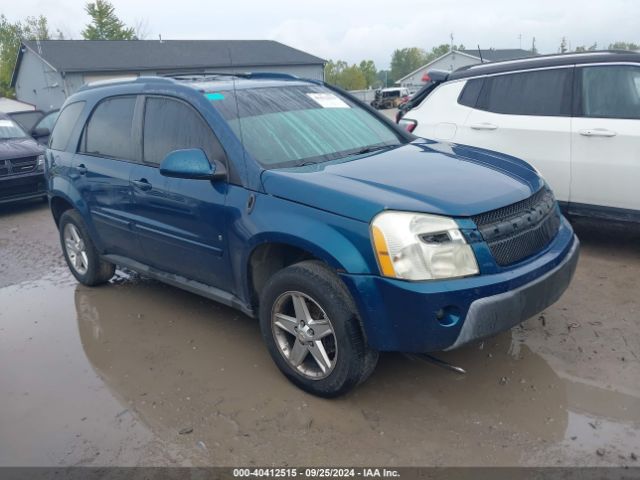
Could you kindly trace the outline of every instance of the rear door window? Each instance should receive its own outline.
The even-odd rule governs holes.
[[[148,97],[145,104],[143,144],[143,155],[144,161],[158,166],[169,152],[181,149],[199,148],[203,150],[211,162],[217,160],[224,163],[224,152],[213,132],[198,113],[190,106],[180,101],[162,97]]]
[[[572,68],[564,68],[505,74],[487,78],[479,98],[477,108],[496,113],[516,115],[554,116],[570,116],[571,112],[572,86]]]
[[[82,138],[80,151],[85,154],[111,158],[135,161],[137,156],[136,143],[133,138],[132,130],[136,96],[122,96],[109,98],[101,102],[95,109],[85,127]]]
[[[85,101],[81,102],[77,102],[67,105],[60,113],[55,124],[50,139],[50,148],[54,150],[66,150],[70,136],[85,106]]]
[[[582,116],[590,117],[632,119],[640,119],[640,67],[628,65],[614,65],[610,66],[604,66],[584,67],[580,68],[580,81],[581,85],[580,100],[580,109]]]
[[[476,106],[480,93],[484,83],[484,78],[479,78],[475,79],[471,79],[467,81],[458,99],[458,103],[462,105],[467,106],[472,108]]]

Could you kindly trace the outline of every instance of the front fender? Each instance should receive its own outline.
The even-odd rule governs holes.
[[[241,255],[232,255],[231,260],[239,291],[243,293],[244,300],[248,302],[250,297],[249,292],[248,266],[251,255],[257,247],[266,243],[275,243],[289,245],[304,250],[326,263],[339,272],[355,274],[369,274],[378,271],[369,236],[369,224],[268,195],[252,193],[234,188],[229,193],[229,204],[246,206],[245,196],[256,195],[255,204],[251,212],[247,212],[246,208],[233,209],[229,252],[242,252]]]

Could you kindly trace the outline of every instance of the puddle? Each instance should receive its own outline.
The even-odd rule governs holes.
[[[0,440],[0,464],[58,465],[63,464],[206,464],[270,464],[274,449],[283,453],[281,463],[403,464],[514,465],[549,461],[569,463],[600,447],[617,454],[640,450],[637,434],[640,405],[638,397],[571,380],[555,372],[547,361],[522,341],[522,334],[508,332],[482,344],[440,356],[469,370],[464,377],[400,354],[383,354],[375,375],[351,395],[334,401],[316,399],[294,388],[275,369],[262,343],[256,322],[228,308],[171,287],[135,277],[95,289],[76,285],[67,274],[35,281],[0,289],[0,364],[5,365],[0,374],[0,422],[7,433]],[[194,429],[191,433],[180,435],[182,429]]]

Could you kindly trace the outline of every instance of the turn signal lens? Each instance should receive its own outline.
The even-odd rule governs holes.
[[[377,226],[372,226],[372,231],[373,241],[381,273],[385,276],[394,277],[396,276],[392,261],[390,257],[388,247],[382,231]]]

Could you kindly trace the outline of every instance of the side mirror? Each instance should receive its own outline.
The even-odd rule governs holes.
[[[50,135],[50,131],[49,129],[44,127],[39,127],[41,128],[35,128],[31,133],[32,137],[37,138],[45,137]]]
[[[160,173],[165,176],[177,178],[210,180],[224,178],[224,172],[217,172],[215,164],[210,163],[205,153],[200,149],[183,149],[170,152],[164,159],[160,165]]]

